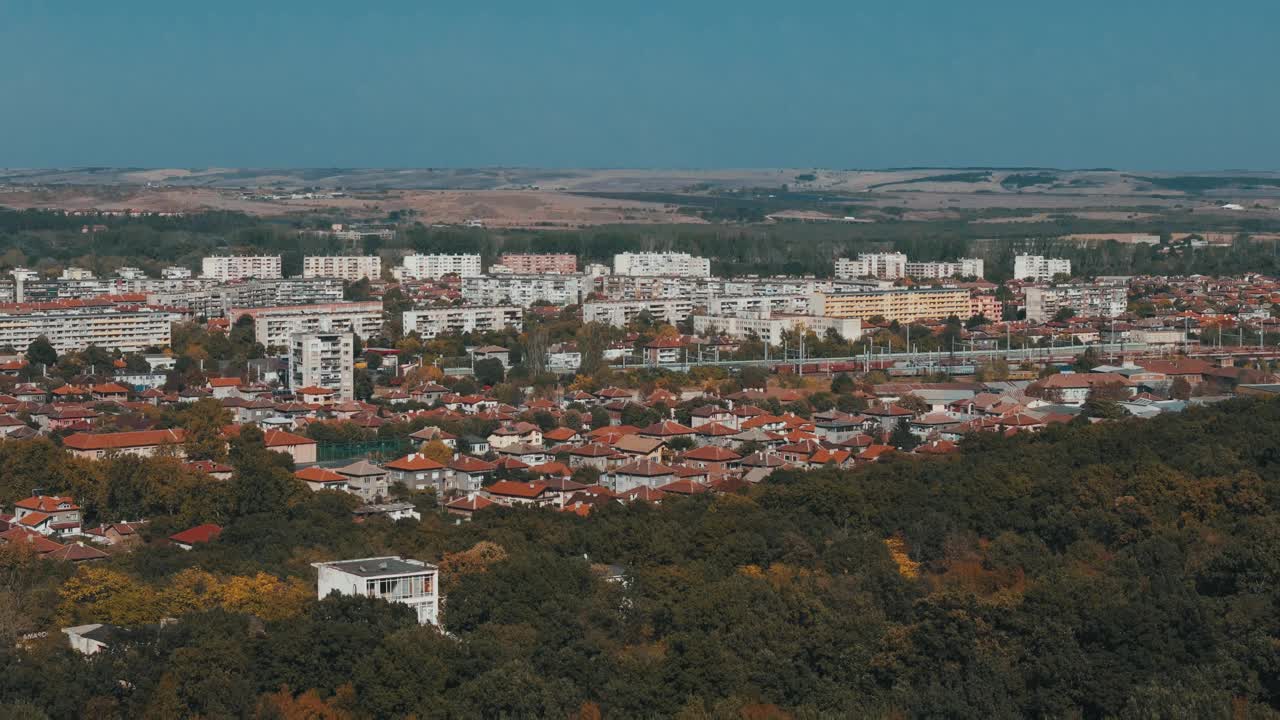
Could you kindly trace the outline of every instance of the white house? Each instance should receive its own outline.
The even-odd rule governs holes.
[[[372,597],[405,604],[415,611],[419,624],[438,624],[439,594],[437,567],[420,561],[403,559],[399,555],[312,564],[318,571],[318,597],[322,599],[334,593],[343,595]]]

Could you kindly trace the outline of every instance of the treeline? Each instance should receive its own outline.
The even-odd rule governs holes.
[[[326,236],[304,232],[343,218],[325,216],[269,221],[229,212],[204,213],[172,218],[79,218],[48,211],[0,211],[0,271],[22,264],[48,270],[75,264],[105,273],[127,264],[154,272],[171,263],[197,268],[201,256],[230,252],[257,252],[281,255],[285,274],[300,274],[304,256],[345,252],[381,253],[393,259],[404,253],[480,253],[488,266],[503,252],[558,252],[575,254],[584,262],[610,263],[616,253],[631,251],[680,251],[710,257],[717,274],[783,274],[831,276],[836,258],[878,251],[904,251],[912,260],[931,261],[976,255],[987,260],[987,278],[1001,281],[1011,273],[1015,253],[1038,252],[1071,259],[1078,274],[1236,274],[1249,271],[1280,273],[1280,252],[1275,241],[1240,241],[1229,247],[1196,249],[1110,243],[1084,245],[1055,239],[1069,234],[1126,232],[1158,234],[1212,230],[1244,233],[1280,231],[1280,223],[1247,218],[1227,227],[1208,227],[1204,219],[1178,215],[1127,221],[1083,220],[1064,215],[1037,222],[977,223],[962,219],[922,222],[895,221],[863,224],[753,224],[751,218],[712,218],[735,222],[700,225],[623,225],[563,230],[528,230],[433,227],[419,222],[401,226],[401,232],[390,242],[368,237],[353,247]],[[719,196],[697,196],[735,217],[754,200]],[[106,224],[102,233],[80,233],[81,225]]]
[[[259,449],[239,451],[236,511],[220,540],[187,553],[153,545],[109,562],[110,574],[40,563],[22,594],[36,609],[0,594],[0,630],[24,627],[23,611],[86,622],[139,617],[130,598],[153,598],[155,613],[190,607],[178,624],[137,634],[90,658],[75,656],[55,629],[24,651],[0,641],[0,703],[31,702],[50,717],[291,717],[309,707],[313,717],[1085,717],[1276,717],[1280,694],[1280,401],[1239,400],[1146,421],[1077,422],[1032,436],[975,435],[955,458],[930,461],[903,455],[863,469],[780,473],[741,494],[666,500],[661,506],[601,506],[586,518],[547,510],[491,510],[462,525],[428,510],[421,521],[351,523],[349,498],[330,493],[279,495],[268,480],[281,472]],[[447,635],[416,626],[403,610],[364,600],[300,601],[288,589],[313,581],[312,561],[386,553],[441,562]],[[256,586],[291,599],[275,614],[254,612],[247,592]],[[40,479],[40,459],[6,463]],[[620,565],[625,582],[605,581],[601,563]],[[5,568],[26,567],[10,547],[0,551]]]

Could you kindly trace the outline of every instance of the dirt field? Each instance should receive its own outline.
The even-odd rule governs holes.
[[[702,194],[733,189],[757,196],[787,188],[797,198],[836,193],[859,207],[889,208],[908,221],[954,219],[977,209],[1019,210],[979,222],[1034,222],[1058,213],[1099,220],[1133,220],[1168,211],[1215,214],[1230,213],[1237,217],[1273,217],[1280,212],[1280,187],[1239,185],[1193,194],[1157,188],[1145,178],[1159,174],[1106,171],[920,169],[900,170],[731,169],[708,170],[479,168],[475,169],[144,169],[74,168],[70,169],[0,169],[0,205],[19,208],[108,209],[189,212],[210,209],[232,210],[263,216],[341,213],[353,219],[384,217],[388,212],[410,210],[424,223],[462,224],[473,220],[490,227],[572,227],[619,223],[698,223],[702,220],[658,202],[589,198],[569,193],[584,192]],[[330,199],[258,200],[254,196],[342,190],[348,197]],[[808,209],[783,209],[775,214],[793,220],[828,220],[841,218]],[[1245,210],[1223,210],[1225,203],[1241,205]]]
[[[227,210],[262,216],[299,215],[337,210],[354,217],[382,217],[392,211],[412,210],[423,223],[460,224],[475,220],[489,227],[568,227],[621,223],[702,223],[701,219],[676,212],[676,207],[657,203],[608,200],[544,191],[395,191],[362,197],[262,201],[243,198],[241,192],[208,188],[113,188],[100,192],[80,187],[31,191],[0,188],[0,205],[16,208],[49,208],[69,210],[124,209],[165,212],[195,212],[203,210]]]

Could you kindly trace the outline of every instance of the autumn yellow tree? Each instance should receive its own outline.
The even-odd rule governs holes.
[[[444,554],[438,565],[441,572],[446,575],[453,576],[484,572],[493,564],[506,559],[508,555],[502,546],[489,541],[480,541],[466,551]]]
[[[283,620],[298,615],[314,595],[309,585],[298,578],[282,580],[264,572],[260,572],[253,576],[233,576],[222,583],[218,590],[220,605],[228,611],[249,613],[265,620]]]
[[[340,695],[342,691],[327,700],[321,698],[317,690],[312,689],[295,696],[287,686],[283,686],[278,692],[265,694],[260,697],[254,716],[264,720],[348,720],[354,717],[352,713],[341,707],[344,699]],[[351,686],[343,686],[349,690]]]
[[[445,464],[449,463],[453,457],[453,450],[439,439],[435,439],[423,444],[421,448],[422,454],[438,463]]]

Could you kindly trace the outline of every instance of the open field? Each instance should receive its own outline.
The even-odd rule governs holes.
[[[1058,214],[1097,220],[1136,220],[1172,213],[1227,214],[1241,218],[1274,218],[1280,211],[1280,173],[1202,173],[1186,175],[1101,170],[977,169],[816,170],[810,169],[707,170],[482,168],[478,169],[146,169],[80,168],[72,169],[0,169],[0,205],[17,208],[86,209],[125,209],[184,212],[225,209],[264,217],[317,215],[377,219],[395,211],[425,223],[459,224],[474,220],[491,227],[574,227],[624,223],[700,223],[708,220],[758,221],[768,216],[793,222],[839,220],[851,215],[864,220],[1039,222]],[[280,199],[302,191],[327,194],[341,189],[344,197],[317,199]],[[1240,206],[1238,210],[1222,209],[1228,203]]]

